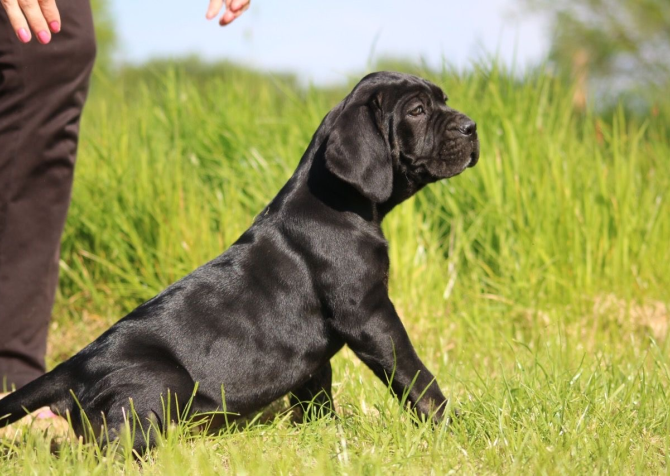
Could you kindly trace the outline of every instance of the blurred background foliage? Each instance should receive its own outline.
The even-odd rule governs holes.
[[[597,110],[609,111],[622,105],[627,112],[639,115],[655,114],[670,101],[666,100],[670,86],[670,0],[518,0],[516,10],[530,19],[535,13],[549,17],[551,28],[551,43],[547,60],[553,74],[575,86],[573,101],[576,109],[584,110],[588,103]],[[214,75],[225,75],[233,66],[228,62],[206,63],[193,56],[168,60],[153,60],[138,66],[114,64],[114,53],[118,43],[114,30],[114,21],[110,12],[110,0],[92,0],[98,45],[97,71],[103,75],[122,74],[139,78],[148,70],[158,72],[177,64],[191,76],[204,78]],[[409,61],[392,58],[381,58],[374,67],[410,71],[421,70],[420,66]],[[290,74],[272,74],[295,87],[299,82]]]
[[[522,0],[520,7],[532,12],[550,15],[552,31],[549,59],[557,74],[576,81],[578,85],[574,100],[577,107],[583,108],[590,97],[602,107],[610,107],[619,101],[632,111],[645,113],[658,107],[658,103],[670,88],[670,2],[666,0],[532,0]]]
[[[110,73],[113,67],[113,56],[114,50],[117,45],[117,38],[115,32],[113,19],[110,12],[109,4],[109,0],[91,0],[91,4],[93,12],[95,27],[97,47],[97,54],[95,67],[98,74],[101,72],[106,74]]]

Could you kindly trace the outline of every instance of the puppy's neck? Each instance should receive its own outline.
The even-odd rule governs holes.
[[[380,223],[383,219],[392,209],[418,192],[426,185],[424,184],[419,184],[414,181],[405,174],[401,172],[394,173],[393,190],[390,198],[385,202],[377,206],[379,218]]]
[[[385,216],[395,207],[412,196],[423,188],[426,184],[419,184],[407,175],[401,172],[394,173],[393,190],[389,199],[383,203],[377,204],[365,197],[352,186],[335,177],[325,166],[323,157],[319,157],[321,151],[317,151],[314,158],[308,163],[309,171],[307,175],[306,185],[310,194],[335,211],[353,213],[370,222],[374,222],[380,225]]]
[[[325,165],[322,148],[320,148],[309,165],[309,171],[307,175],[306,186],[310,194],[325,205],[337,212],[350,213],[358,216],[366,221],[379,223],[381,220],[378,215],[377,205],[362,195],[352,186],[341,180],[330,172]]]
[[[407,174],[397,170],[394,175],[393,190],[389,199],[383,203],[378,204],[365,197],[351,185],[339,179],[326,168],[323,155],[325,148],[325,143],[315,146],[317,141],[313,140],[294,175],[280,192],[275,199],[275,209],[287,201],[292,201],[292,197],[303,197],[307,194],[334,211],[357,216],[366,221],[380,225],[384,217],[397,205],[401,203],[422,189],[426,184],[418,184],[412,177]]]

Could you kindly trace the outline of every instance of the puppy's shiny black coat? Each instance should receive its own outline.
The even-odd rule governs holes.
[[[223,385],[227,412],[246,415],[291,392],[294,402],[314,400],[332,410],[330,358],[346,344],[384,381],[400,396],[409,388],[408,400],[420,414],[442,420],[446,401],[433,377],[417,355],[386,291],[389,263],[386,241],[379,224],[391,209],[429,183],[458,174],[478,161],[479,146],[474,122],[446,105],[446,96],[436,85],[415,76],[382,71],[365,77],[323,120],[293,176],[232,247],[127,315],[86,348],[50,372],[0,401],[0,427],[11,423],[45,404],[60,414],[71,413],[76,432],[83,433],[80,409],[69,392],[73,393],[95,429],[100,429],[104,418],[109,429],[121,428],[131,400],[142,422],[149,419],[164,428],[167,423],[160,398],[169,392],[184,404],[199,383],[190,413],[220,410]],[[139,449],[147,444],[139,431],[134,446]]]

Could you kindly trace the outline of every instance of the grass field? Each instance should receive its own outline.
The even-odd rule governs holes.
[[[435,184],[395,210],[383,223],[391,253],[391,294],[419,353],[462,414],[448,429],[415,425],[381,383],[347,349],[334,358],[334,396],[340,419],[296,426],[283,411],[288,403],[280,402],[245,429],[208,436],[188,434],[184,427],[171,432],[145,462],[135,463],[127,450],[101,454],[93,447],[64,440],[57,456],[51,454],[50,436],[34,431],[0,441],[0,472],[6,474],[69,473],[211,474],[225,472],[260,474],[341,474],[550,473],[667,473],[670,456],[670,349],[667,337],[670,314],[670,108],[663,103],[648,117],[634,120],[621,110],[600,114],[573,110],[571,87],[540,72],[518,78],[489,66],[467,74],[423,72],[448,92],[451,105],[477,120],[481,143],[481,163],[456,178]],[[50,367],[70,356],[129,310],[230,246],[291,174],[322,117],[349,89],[300,89],[286,77],[271,78],[233,68],[221,77],[160,69],[159,74],[129,73],[113,81],[98,77],[85,115],[73,203],[64,236],[60,288],[51,332],[48,360]]]

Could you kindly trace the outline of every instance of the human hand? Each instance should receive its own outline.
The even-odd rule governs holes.
[[[7,13],[10,22],[18,38],[24,43],[28,43],[31,39],[30,29],[34,32],[39,42],[43,44],[48,44],[51,40],[51,33],[58,33],[61,28],[61,21],[58,9],[54,0],[0,0],[0,2]]]
[[[221,26],[225,26],[229,24],[233,21],[249,8],[250,0],[225,0],[226,9],[224,13],[220,18],[219,23]],[[218,15],[224,3],[224,0],[211,0],[207,11],[206,18],[210,20]],[[0,0],[4,2],[6,0]]]

